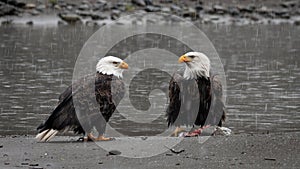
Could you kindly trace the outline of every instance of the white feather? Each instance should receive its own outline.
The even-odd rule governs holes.
[[[48,141],[55,136],[59,131],[57,130],[51,129],[47,129],[49,130],[46,130],[36,135],[38,136],[34,137],[39,140],[37,141],[46,142]]]
[[[108,56],[99,60],[96,66],[96,71],[100,72],[107,75],[113,75],[119,78],[122,78],[123,69],[119,68],[117,65],[113,64],[113,62],[122,63],[123,61],[122,59],[112,56]]]
[[[187,62],[186,64],[186,68],[184,74],[184,78],[187,79],[195,79],[199,76],[201,76],[207,78],[209,77],[210,67],[210,61],[208,57],[204,54],[199,52],[189,52],[184,55],[189,56],[195,56],[191,62]]]

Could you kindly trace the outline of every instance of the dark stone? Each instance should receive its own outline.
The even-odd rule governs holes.
[[[294,23],[296,26],[300,26],[300,18],[299,20],[295,20]]]
[[[227,11],[227,9],[220,5],[214,5],[212,9],[213,9],[216,14],[225,14]]]
[[[29,21],[25,23],[28,25],[33,25],[33,21]]]
[[[0,16],[11,15],[16,15],[20,12],[15,8],[7,5],[4,5],[0,6]]]
[[[240,15],[240,10],[238,8],[234,7],[229,7],[228,9],[228,13],[233,16],[237,16]]]
[[[144,0],[146,5],[153,5],[153,1],[151,0]]]
[[[121,11],[119,10],[112,10],[111,13],[111,19],[114,20],[118,19],[120,17],[121,13]]]
[[[145,11],[150,12],[158,12],[162,9],[160,7],[156,6],[148,5],[147,7],[146,5]]]
[[[21,165],[29,165],[29,163],[27,162],[22,162]]]
[[[91,18],[94,20],[103,20],[108,18],[109,17],[105,15],[100,13],[92,13]]]
[[[295,1],[288,1],[280,3],[281,6],[285,8],[288,8],[296,6],[297,2]]]
[[[101,161],[99,162],[97,163],[99,164],[103,164],[103,162]]]
[[[146,2],[143,0],[132,0],[131,2],[136,5],[141,6],[146,6]]]
[[[122,153],[120,151],[116,150],[112,150],[108,152],[110,153],[107,155],[120,155]]]
[[[39,164],[37,163],[33,163],[29,164],[29,166],[39,166]]]
[[[203,6],[201,5],[196,5],[195,8],[196,11],[200,11],[203,10]]]
[[[9,165],[11,163],[7,162],[4,162],[4,165]]]
[[[198,18],[199,16],[198,12],[193,8],[189,7],[187,10],[183,11],[182,16],[185,17]]]
[[[0,145],[0,148],[3,148],[3,145]]]
[[[58,21],[58,25],[66,25],[68,24],[64,21],[60,20]]]
[[[0,23],[3,25],[11,25],[13,22],[13,20],[5,20]],[[7,155],[8,154],[4,154],[3,156]]]
[[[240,11],[241,12],[246,12],[250,13],[254,12],[255,8],[255,6],[253,5],[249,5],[247,6],[238,6],[238,8]]]
[[[174,164],[177,165],[177,166],[181,164],[179,163]]]
[[[69,23],[74,23],[80,21],[81,21],[80,16],[76,14],[58,14],[59,17],[63,20]]]
[[[99,24],[97,22],[89,20],[90,21],[86,21],[86,25],[89,26],[97,26]]]

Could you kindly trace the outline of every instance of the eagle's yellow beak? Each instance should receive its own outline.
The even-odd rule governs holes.
[[[185,55],[182,55],[178,60],[179,63],[186,62],[190,62],[193,60],[191,58]]]
[[[122,69],[128,69],[128,67],[129,67],[127,63],[123,61],[123,62],[120,63],[118,67]]]

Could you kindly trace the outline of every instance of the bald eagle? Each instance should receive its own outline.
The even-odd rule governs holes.
[[[85,134],[84,140],[103,141],[111,140],[113,138],[108,138],[103,136],[105,129],[106,123],[112,115],[116,108],[116,107],[124,95],[125,91],[124,84],[121,80],[123,70],[128,68],[128,64],[116,57],[112,56],[108,56],[99,60],[96,66],[96,73],[84,76],[84,77],[76,81],[71,85],[60,95],[58,104],[46,121],[37,127],[38,133],[36,137],[39,141],[48,141],[55,136],[58,132],[73,131],[77,134]],[[91,131],[94,126],[99,134],[97,138],[92,135]]]
[[[169,126],[173,125],[177,127],[172,135],[177,136],[183,129],[179,127],[183,125],[190,126],[198,126],[203,127],[207,125],[215,125],[222,126],[222,123],[225,119],[225,108],[224,104],[222,100],[222,86],[220,81],[216,75],[211,75],[210,68],[210,61],[208,57],[204,54],[199,52],[188,52],[180,57],[178,61],[180,63],[185,63],[186,66],[184,71],[183,76],[177,73],[174,74],[170,81],[169,86],[169,104],[166,113],[168,125]]]

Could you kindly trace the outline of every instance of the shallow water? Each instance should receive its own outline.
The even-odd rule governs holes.
[[[227,119],[225,126],[232,128],[236,133],[251,132],[283,132],[300,131],[300,115],[299,111],[300,91],[300,69],[299,65],[300,41],[300,27],[289,25],[263,25],[233,26],[201,25],[201,29],[214,44],[222,60],[227,78]],[[58,96],[72,82],[72,74],[76,59],[84,43],[97,29],[92,27],[70,26],[49,27],[45,26],[22,26],[0,27],[0,97],[1,102],[0,115],[0,134],[35,134],[36,128],[48,115],[56,105]],[[135,133],[143,133],[150,126],[136,126]],[[164,121],[158,121],[159,127],[154,129],[166,128]],[[155,92],[150,96],[162,96],[162,92]]]

